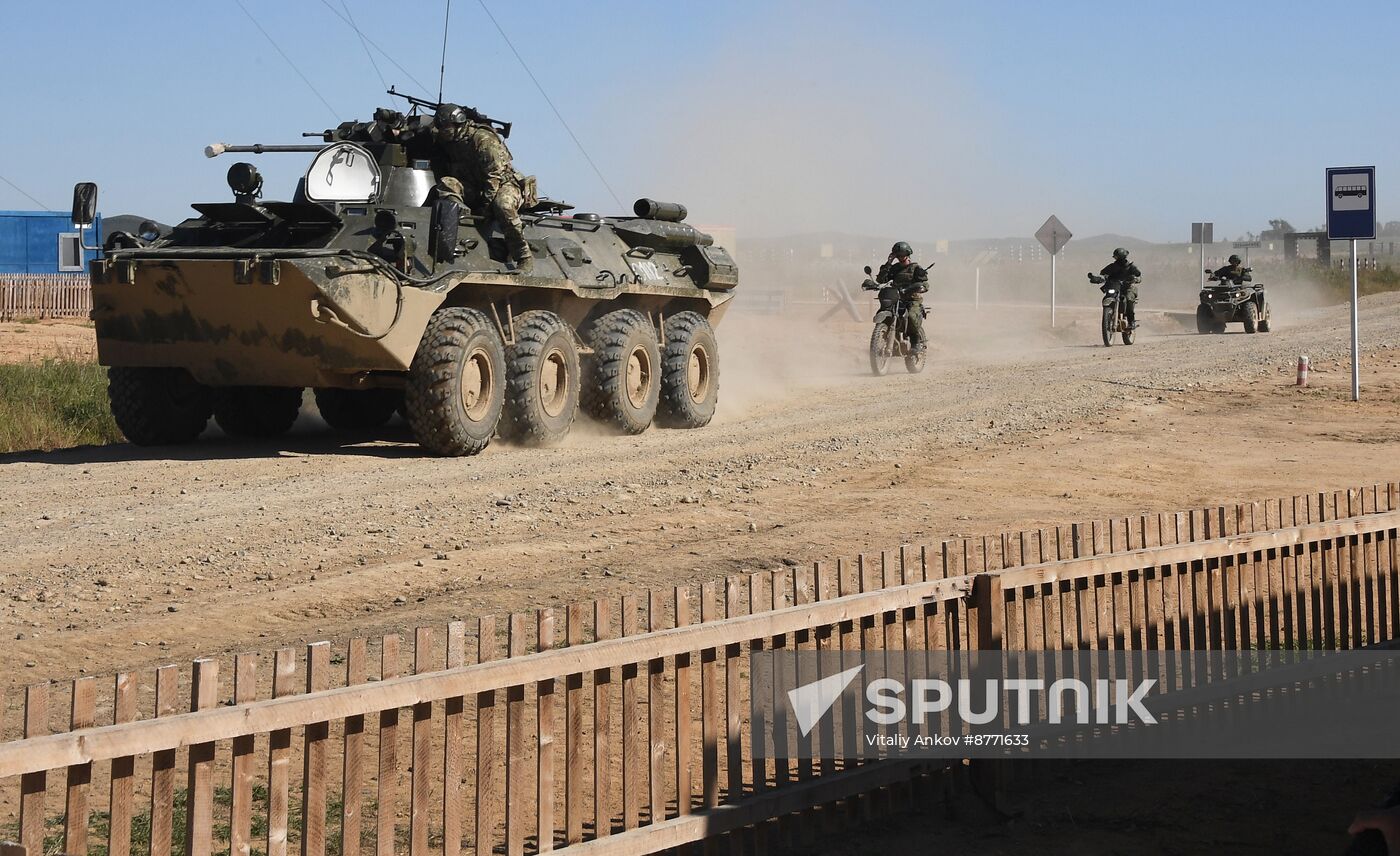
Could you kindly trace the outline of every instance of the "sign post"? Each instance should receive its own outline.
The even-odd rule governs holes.
[[[1050,312],[1051,327],[1055,327],[1056,291],[1056,264],[1058,251],[1065,246],[1072,237],[1072,233],[1055,215],[1051,215],[1035,234],[1036,238],[1045,248],[1050,255],[1051,266],[1050,285]]]
[[[1199,260],[1198,267],[1200,271],[1199,277],[1200,281],[1199,286],[1202,291],[1205,287],[1204,256],[1206,244],[1213,243],[1213,222],[1192,222],[1192,243],[1199,245]]]
[[[1352,401],[1359,401],[1359,348],[1357,239],[1375,240],[1376,230],[1375,166],[1331,168],[1326,169],[1327,235],[1329,240],[1348,240],[1350,244],[1351,288],[1350,324],[1351,346]]]
[[[1249,258],[1249,250],[1252,248],[1258,248],[1262,246],[1262,242],[1258,240],[1252,241],[1237,241],[1232,244],[1235,249],[1244,249],[1243,265],[1247,267]]]

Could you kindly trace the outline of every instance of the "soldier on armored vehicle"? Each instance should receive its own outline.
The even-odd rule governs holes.
[[[295,421],[304,390],[312,387],[322,416],[334,429],[373,429],[401,411],[423,447],[441,455],[475,455],[498,434],[528,444],[556,443],[568,433],[580,408],[622,433],[640,433],[653,423],[694,429],[710,422],[717,402],[718,364],[714,329],[739,282],[732,256],[685,221],[685,206],[641,199],[629,215],[563,214],[570,207],[544,200],[528,205],[532,182],[515,172],[503,143],[511,126],[462,108],[412,99],[411,112],[377,109],[372,122],[347,122],[321,133],[313,146],[208,146],[210,158],[225,152],[315,152],[291,202],[263,200],[261,175],[251,163],[237,163],[227,174],[233,201],[196,203],[198,215],[179,224],[153,244],[109,248],[91,265],[98,356],[109,371],[112,412],[126,438],[143,446],[193,441],[211,417],[230,435],[269,437],[283,433]],[[91,224],[97,187],[86,183],[74,189],[74,223]]]
[[[503,139],[490,124],[479,120],[479,114],[457,105],[443,104],[436,109],[434,133],[435,148],[432,166],[440,181],[446,177],[456,178],[462,185],[465,204],[478,216],[494,215],[504,232],[508,253],[521,274],[531,274],[534,264],[533,256],[524,237],[520,211],[537,203],[534,176],[522,176],[514,169],[512,156]]]

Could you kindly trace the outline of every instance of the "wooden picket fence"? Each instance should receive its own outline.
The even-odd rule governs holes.
[[[750,739],[770,724],[750,721],[749,656],[765,649],[840,650],[1221,649],[1275,646],[1353,648],[1393,638],[1400,611],[1400,484],[954,540],[856,558],[595,602],[413,632],[411,668],[399,634],[232,658],[196,660],[188,672],[165,665],[144,681],[136,673],[21,689],[20,735],[0,745],[0,836],[14,836],[28,852],[207,856],[216,850],[236,856],[346,856],[408,854],[651,853],[703,841],[757,853],[817,836],[915,799],[927,785],[956,786],[953,768],[937,761],[841,761],[844,736],[819,729],[797,748],[781,745],[776,759],[753,758]]]
[[[85,274],[0,274],[0,322],[31,318],[39,319],[54,318],[88,318],[92,308],[91,283]]]

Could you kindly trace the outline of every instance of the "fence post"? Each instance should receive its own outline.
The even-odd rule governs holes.
[[[977,668],[976,658],[984,656],[983,652],[1001,652],[1003,645],[1005,606],[1000,573],[981,573],[974,576],[970,605],[970,629],[974,637],[969,656],[974,658],[973,667]],[[989,798],[997,810],[1003,810],[1007,802],[1007,787],[1010,779],[1009,772],[1010,761],[997,759],[971,761],[970,774],[978,792]]]
[[[981,573],[974,577],[973,581],[971,609],[976,613],[972,628],[977,637],[972,648],[978,651],[996,651],[1001,649],[1005,618],[1005,608],[1000,573]]]

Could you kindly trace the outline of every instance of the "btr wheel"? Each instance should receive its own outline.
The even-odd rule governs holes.
[[[1242,315],[1244,330],[1247,334],[1252,334],[1256,332],[1258,328],[1259,314],[1259,309],[1257,304],[1251,301],[1244,304]]]
[[[209,388],[200,384],[184,369],[173,368],[113,367],[108,370],[108,392],[111,411],[118,428],[131,443],[142,446],[182,444],[194,440],[205,428],[212,412],[212,396]]]
[[[662,356],[661,395],[657,416],[659,422],[667,427],[684,428],[700,428],[710,423],[717,405],[719,377],[717,343],[711,326],[704,316],[692,311],[686,311],[667,318],[664,325],[664,350]]]
[[[594,352],[583,361],[585,380],[582,399],[584,408],[596,419],[625,434],[640,434],[653,422],[659,402],[661,356],[654,327],[648,318],[635,310],[624,309],[605,314],[589,326],[583,337]]]
[[[402,402],[403,396],[400,390],[378,388],[355,390],[335,388],[317,388],[314,392],[316,404],[321,416],[330,427],[344,431],[367,431],[381,427],[389,421]]]
[[[496,432],[505,400],[505,349],[496,327],[481,311],[459,307],[451,307],[436,311],[427,325],[411,365],[404,394],[404,412],[418,442],[428,451],[445,456],[475,455],[485,449]]]
[[[299,388],[260,386],[221,387],[215,391],[213,407],[214,419],[221,429],[231,436],[247,438],[270,438],[282,435],[292,427],[299,413],[304,390]]]
[[[507,348],[506,405],[501,425],[502,436],[527,445],[542,446],[559,442],[567,435],[577,416],[580,394],[580,364],[572,329],[554,312],[535,310],[517,316],[514,323],[515,343]]]

